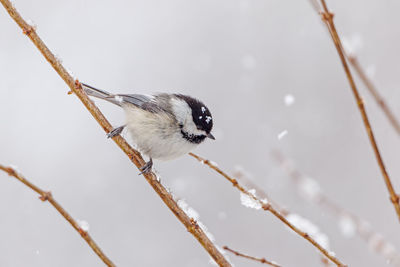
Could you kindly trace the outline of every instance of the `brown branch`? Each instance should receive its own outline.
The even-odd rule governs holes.
[[[387,262],[395,266],[400,266],[400,255],[389,241],[385,240],[380,233],[375,231],[370,227],[366,226],[370,224],[358,216],[342,207],[325,194],[322,189],[320,189],[312,193],[312,196],[305,196],[304,191],[304,185],[308,184],[310,178],[303,174],[293,166],[288,159],[287,159],[278,151],[273,151],[273,156],[288,175],[297,187],[300,194],[302,196],[309,201],[316,204],[326,211],[330,212],[335,215],[339,223],[342,219],[346,219],[350,223],[354,225],[355,231],[362,240],[364,240],[367,245],[371,246],[374,251],[384,257]],[[377,239],[380,242],[376,242]]]
[[[251,188],[256,190],[257,194],[258,195],[262,198],[264,198],[268,200],[268,202],[282,214],[286,217],[286,216],[290,214],[290,213],[287,209],[272,201],[264,190],[256,184],[246,175],[244,171],[240,170],[235,170],[233,174],[234,177],[240,180],[244,183],[247,188]],[[330,262],[327,258],[322,255],[321,256],[321,263],[325,266],[330,266]]]
[[[341,61],[351,88],[355,99],[363,120],[364,125],[366,130],[372,147],[380,169],[390,195],[390,200],[393,204],[397,214],[399,221],[400,219],[400,211],[399,196],[395,191],[392,184],[391,180],[387,172],[371,127],[367,114],[365,109],[363,100],[359,93],[350,70],[348,65],[346,59],[340,38],[337,32],[335,25],[333,21],[333,14],[329,11],[325,0],[320,0],[324,11],[320,11],[322,19],[325,23],[333,40]]]
[[[272,261],[269,261],[264,258],[257,258],[252,256],[246,255],[244,254],[229,248],[230,247],[224,246],[223,249],[224,249],[234,254],[234,255],[248,259],[259,262],[263,264],[265,264],[276,267],[282,267],[276,263]]]
[[[56,58],[40,38],[36,32],[35,28],[28,24],[21,16],[14,7],[9,0],[0,0],[0,1],[9,14],[19,26],[22,29],[23,33],[27,35],[42,54],[68,86],[72,92],[76,95],[107,134],[112,130],[112,126],[96,106],[83,91],[80,83],[73,78]],[[194,220],[191,219],[177,204],[173,197],[159,181],[154,173],[149,173],[144,175],[145,178],[162,200],[186,228],[199,242],[215,261],[221,266],[231,266],[230,264]],[[117,136],[112,139],[139,169],[145,162],[139,153],[130,146],[123,137]]]
[[[355,55],[344,50],[342,51],[346,57],[359,77],[366,87],[368,92],[371,94],[375,101],[382,110],[396,132],[400,135],[400,123],[384,99],[380,94],[376,87],[371,80],[366,74],[359,61]],[[310,3],[316,12],[320,14],[321,12],[321,8],[318,0],[310,0]]]
[[[96,243],[89,234],[89,233],[80,227],[80,226],[62,206],[57,202],[49,191],[45,191],[33,184],[29,181],[21,174],[11,167],[6,167],[0,164],[0,170],[4,171],[24,184],[40,195],[40,200],[47,201],[64,217],[81,236],[88,244],[92,249],[107,266],[115,266],[112,261],[108,258]]]
[[[346,53],[346,56],[349,62],[368,90],[371,94],[378,105],[382,110],[388,119],[390,123],[397,133],[398,134],[400,135],[400,123],[398,119],[396,117],[393,112],[387,104],[371,80],[366,74],[359,61],[355,55],[353,55]]]
[[[239,183],[236,179],[231,177],[214,164],[208,160],[201,157],[193,153],[188,154],[193,157],[202,163],[206,165],[221,175],[231,183],[236,188],[241,192],[249,197],[259,204],[263,210],[268,211],[271,213],[281,221],[292,230],[312,244],[315,247],[324,255],[328,258],[334,263],[338,266],[347,266],[342,263],[335,257],[333,253],[331,253],[324,248],[318,243],[308,234],[297,227],[286,219],[285,215],[282,214],[269,203],[260,199],[251,193],[247,190],[241,185]]]
[[[280,205],[270,198],[268,194],[256,184],[248,178],[246,176],[243,172],[242,172],[238,170],[234,171],[233,176],[239,180],[243,181],[243,182],[247,188],[251,188],[256,190],[257,194],[260,198],[265,199],[276,209],[283,215],[286,216],[289,214],[289,211],[285,208]]]

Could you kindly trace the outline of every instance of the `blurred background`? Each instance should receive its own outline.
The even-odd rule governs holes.
[[[14,4],[24,17],[37,25],[37,31],[49,47],[75,76],[85,83],[117,93],[177,92],[194,96],[204,101],[213,113],[216,141],[208,141],[194,152],[216,162],[229,173],[240,167],[277,202],[314,223],[329,237],[329,248],[348,266],[385,266],[391,262],[373,252],[372,246],[357,236],[343,234],[335,216],[300,197],[293,183],[271,155],[273,149],[280,150],[295,163],[298,169],[313,178],[327,195],[365,220],[397,249],[400,245],[400,227],[335,48],[322,22],[308,1],[256,0],[213,0],[127,1],[81,0],[61,1],[39,0],[33,1],[15,0]],[[0,128],[0,164],[14,164],[33,183],[52,192],[54,196],[75,218],[90,223],[89,233],[117,266],[209,266],[209,256],[167,208],[127,158],[111,140],[107,140],[104,132],[74,95],[66,95],[69,89],[7,13],[0,7]],[[272,215],[241,206],[239,192],[220,176],[188,156],[169,162],[155,162],[155,168],[161,175],[162,183],[197,211],[219,246],[226,245],[255,256],[262,256],[286,266],[321,266],[320,258],[314,247],[292,232]],[[75,231],[49,204],[39,201],[37,194],[4,173],[0,173],[0,266],[104,266],[99,259]],[[398,11],[400,6],[398,1],[347,0],[327,2],[334,12],[338,30],[346,39],[396,115],[400,118],[399,63],[400,32]],[[400,190],[399,137],[361,83],[357,81],[384,159],[396,189]],[[123,112],[111,104],[95,101],[113,124],[118,127],[124,120]],[[260,264],[228,255],[235,266],[256,266]]]

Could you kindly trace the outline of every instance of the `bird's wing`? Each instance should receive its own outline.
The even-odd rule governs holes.
[[[158,110],[159,108],[157,105],[154,101],[154,96],[150,95],[134,94],[118,94],[117,97],[121,97],[122,103],[129,103],[134,105],[135,106],[147,111],[154,112]]]
[[[84,90],[88,95],[108,101],[119,106],[125,103],[133,104],[135,106],[144,110],[152,112],[156,112],[162,110],[162,108],[158,106],[154,100],[155,96],[150,95],[136,94],[112,94],[103,90],[98,89],[86,84],[81,83]]]

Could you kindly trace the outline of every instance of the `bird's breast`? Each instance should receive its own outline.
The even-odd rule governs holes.
[[[138,149],[143,153],[148,156],[155,159],[166,160],[174,159],[187,153],[196,147],[198,145],[187,141],[187,140],[182,137],[181,129],[170,115],[163,113],[153,113],[142,110],[138,108],[131,108],[125,108],[126,116],[126,124],[129,132]]]

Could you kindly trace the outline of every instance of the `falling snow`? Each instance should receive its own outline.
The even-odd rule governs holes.
[[[290,105],[294,104],[295,100],[294,96],[290,94],[286,94],[288,95],[285,95],[284,100],[285,105],[288,106],[292,106]]]
[[[353,237],[355,235],[356,229],[356,225],[354,221],[351,217],[347,216],[342,216],[339,221],[339,227],[341,231],[342,234],[347,238]]]
[[[319,197],[321,193],[321,189],[317,181],[309,177],[305,177],[301,179],[299,183],[299,190],[301,194],[301,195],[310,200],[314,200],[318,198]]]
[[[283,131],[279,133],[277,137],[278,139],[279,140],[280,140],[288,134],[288,131],[287,130],[283,130]]]

